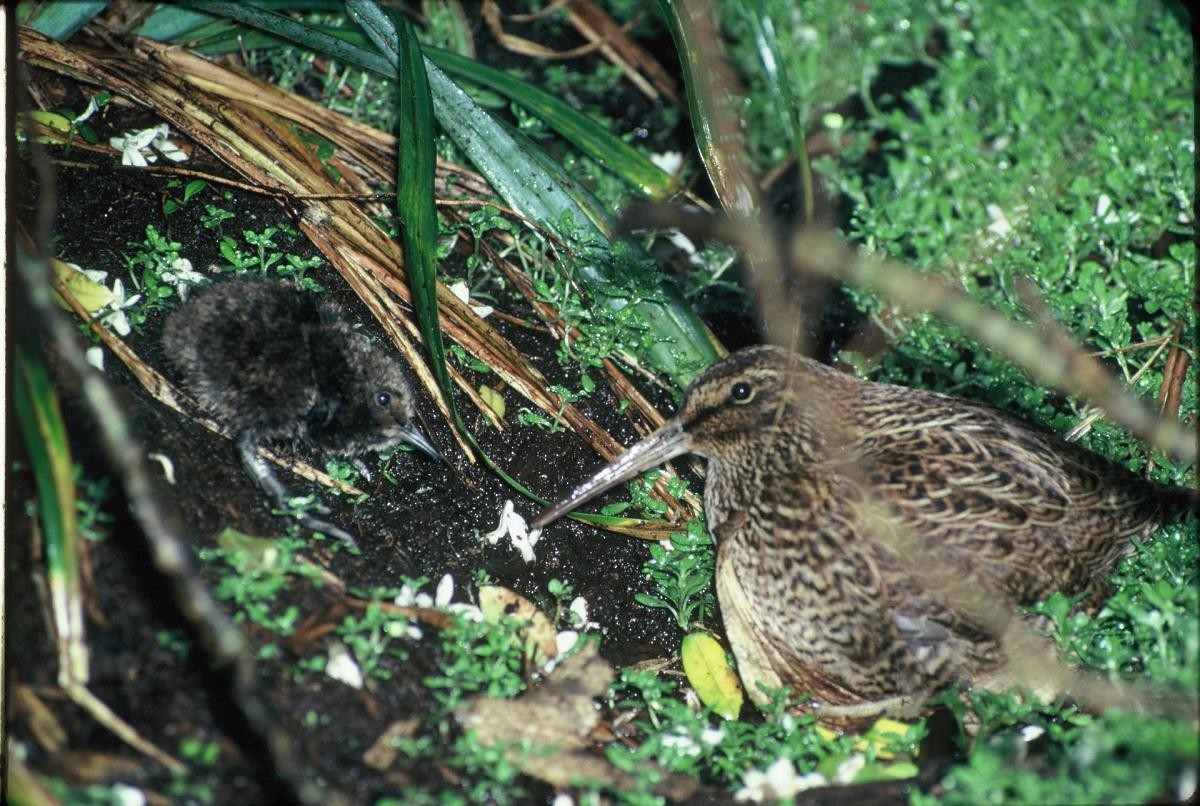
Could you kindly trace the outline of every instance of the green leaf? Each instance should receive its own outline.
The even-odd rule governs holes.
[[[74,474],[65,428],[57,396],[41,356],[25,347],[19,347],[14,353],[13,404],[21,434],[25,442],[37,489],[38,509],[47,567],[57,606],[64,606],[57,593],[64,585],[68,591],[77,588],[79,582],[76,556],[77,532]]]
[[[435,260],[438,227],[434,196],[435,150],[432,103],[421,50],[411,23],[400,17],[398,26],[376,9],[364,9],[352,1],[346,7],[389,61],[397,61],[399,71],[397,136],[400,152],[397,159],[397,211],[402,223],[402,233],[408,277],[413,296],[413,304],[423,338],[430,355],[431,367],[445,398],[453,404],[453,388],[438,320],[437,281]]]
[[[431,47],[425,49],[426,56],[450,76],[467,80],[495,91],[528,110],[542,120],[565,139],[649,198],[658,200],[665,199],[677,190],[677,184],[673,178],[636,150],[588,117],[546,92],[508,74],[453,52]]]
[[[20,24],[30,27],[50,38],[60,41],[66,40],[106,9],[109,3],[105,0],[77,0],[73,2],[65,2],[21,3],[18,8],[18,20]]]
[[[184,189],[183,202],[185,204],[195,195],[204,189],[207,185],[207,181],[198,179],[188,182]]]

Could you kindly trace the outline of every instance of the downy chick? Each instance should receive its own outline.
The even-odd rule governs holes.
[[[280,509],[286,508],[288,492],[257,448],[263,444],[304,445],[326,455],[353,457],[407,443],[441,461],[440,453],[416,426],[413,394],[397,358],[352,328],[342,307],[282,280],[240,279],[215,283],[195,292],[189,301],[167,319],[163,341],[169,361],[179,370],[184,386],[206,412],[234,432],[238,453],[247,471]],[[342,529],[306,513],[297,517],[302,525],[356,546],[354,539]]]

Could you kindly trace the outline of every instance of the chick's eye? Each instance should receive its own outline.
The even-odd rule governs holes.
[[[752,386],[745,382],[738,382],[731,387],[729,396],[731,401],[735,403],[746,403],[750,401],[755,393]]]
[[[379,392],[376,397],[377,404],[382,408],[386,408],[391,405],[392,398],[391,394],[387,392]]]

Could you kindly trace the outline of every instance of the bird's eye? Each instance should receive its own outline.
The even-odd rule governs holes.
[[[729,395],[731,402],[742,404],[749,402],[754,396],[754,389],[749,383],[743,382],[738,382],[732,386]]]
[[[386,408],[390,406],[392,399],[391,393],[386,392],[379,392],[376,397],[377,404],[382,408]]]

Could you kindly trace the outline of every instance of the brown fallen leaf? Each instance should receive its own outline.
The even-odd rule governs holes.
[[[394,743],[396,739],[411,737],[420,725],[420,718],[411,717],[392,722],[365,752],[363,757],[366,765],[376,770],[381,771],[388,769],[394,764],[400,752]]]
[[[458,708],[454,714],[464,730],[473,731],[481,745],[507,745],[506,758],[524,773],[559,788],[590,782],[625,790],[635,785],[632,776],[617,768],[595,749],[588,736],[600,722],[600,713],[594,700],[605,693],[614,676],[613,668],[600,657],[595,643],[588,642],[575,654],[563,661],[542,685],[513,700],[477,697]],[[700,785],[690,778],[661,771],[662,778],[653,791],[674,801],[693,797]]]
[[[558,653],[555,628],[547,617],[529,600],[512,590],[501,586],[481,586],[478,592],[480,608],[488,622],[498,622],[504,615],[528,622],[523,631],[526,655],[539,667],[548,661],[556,657]]]

